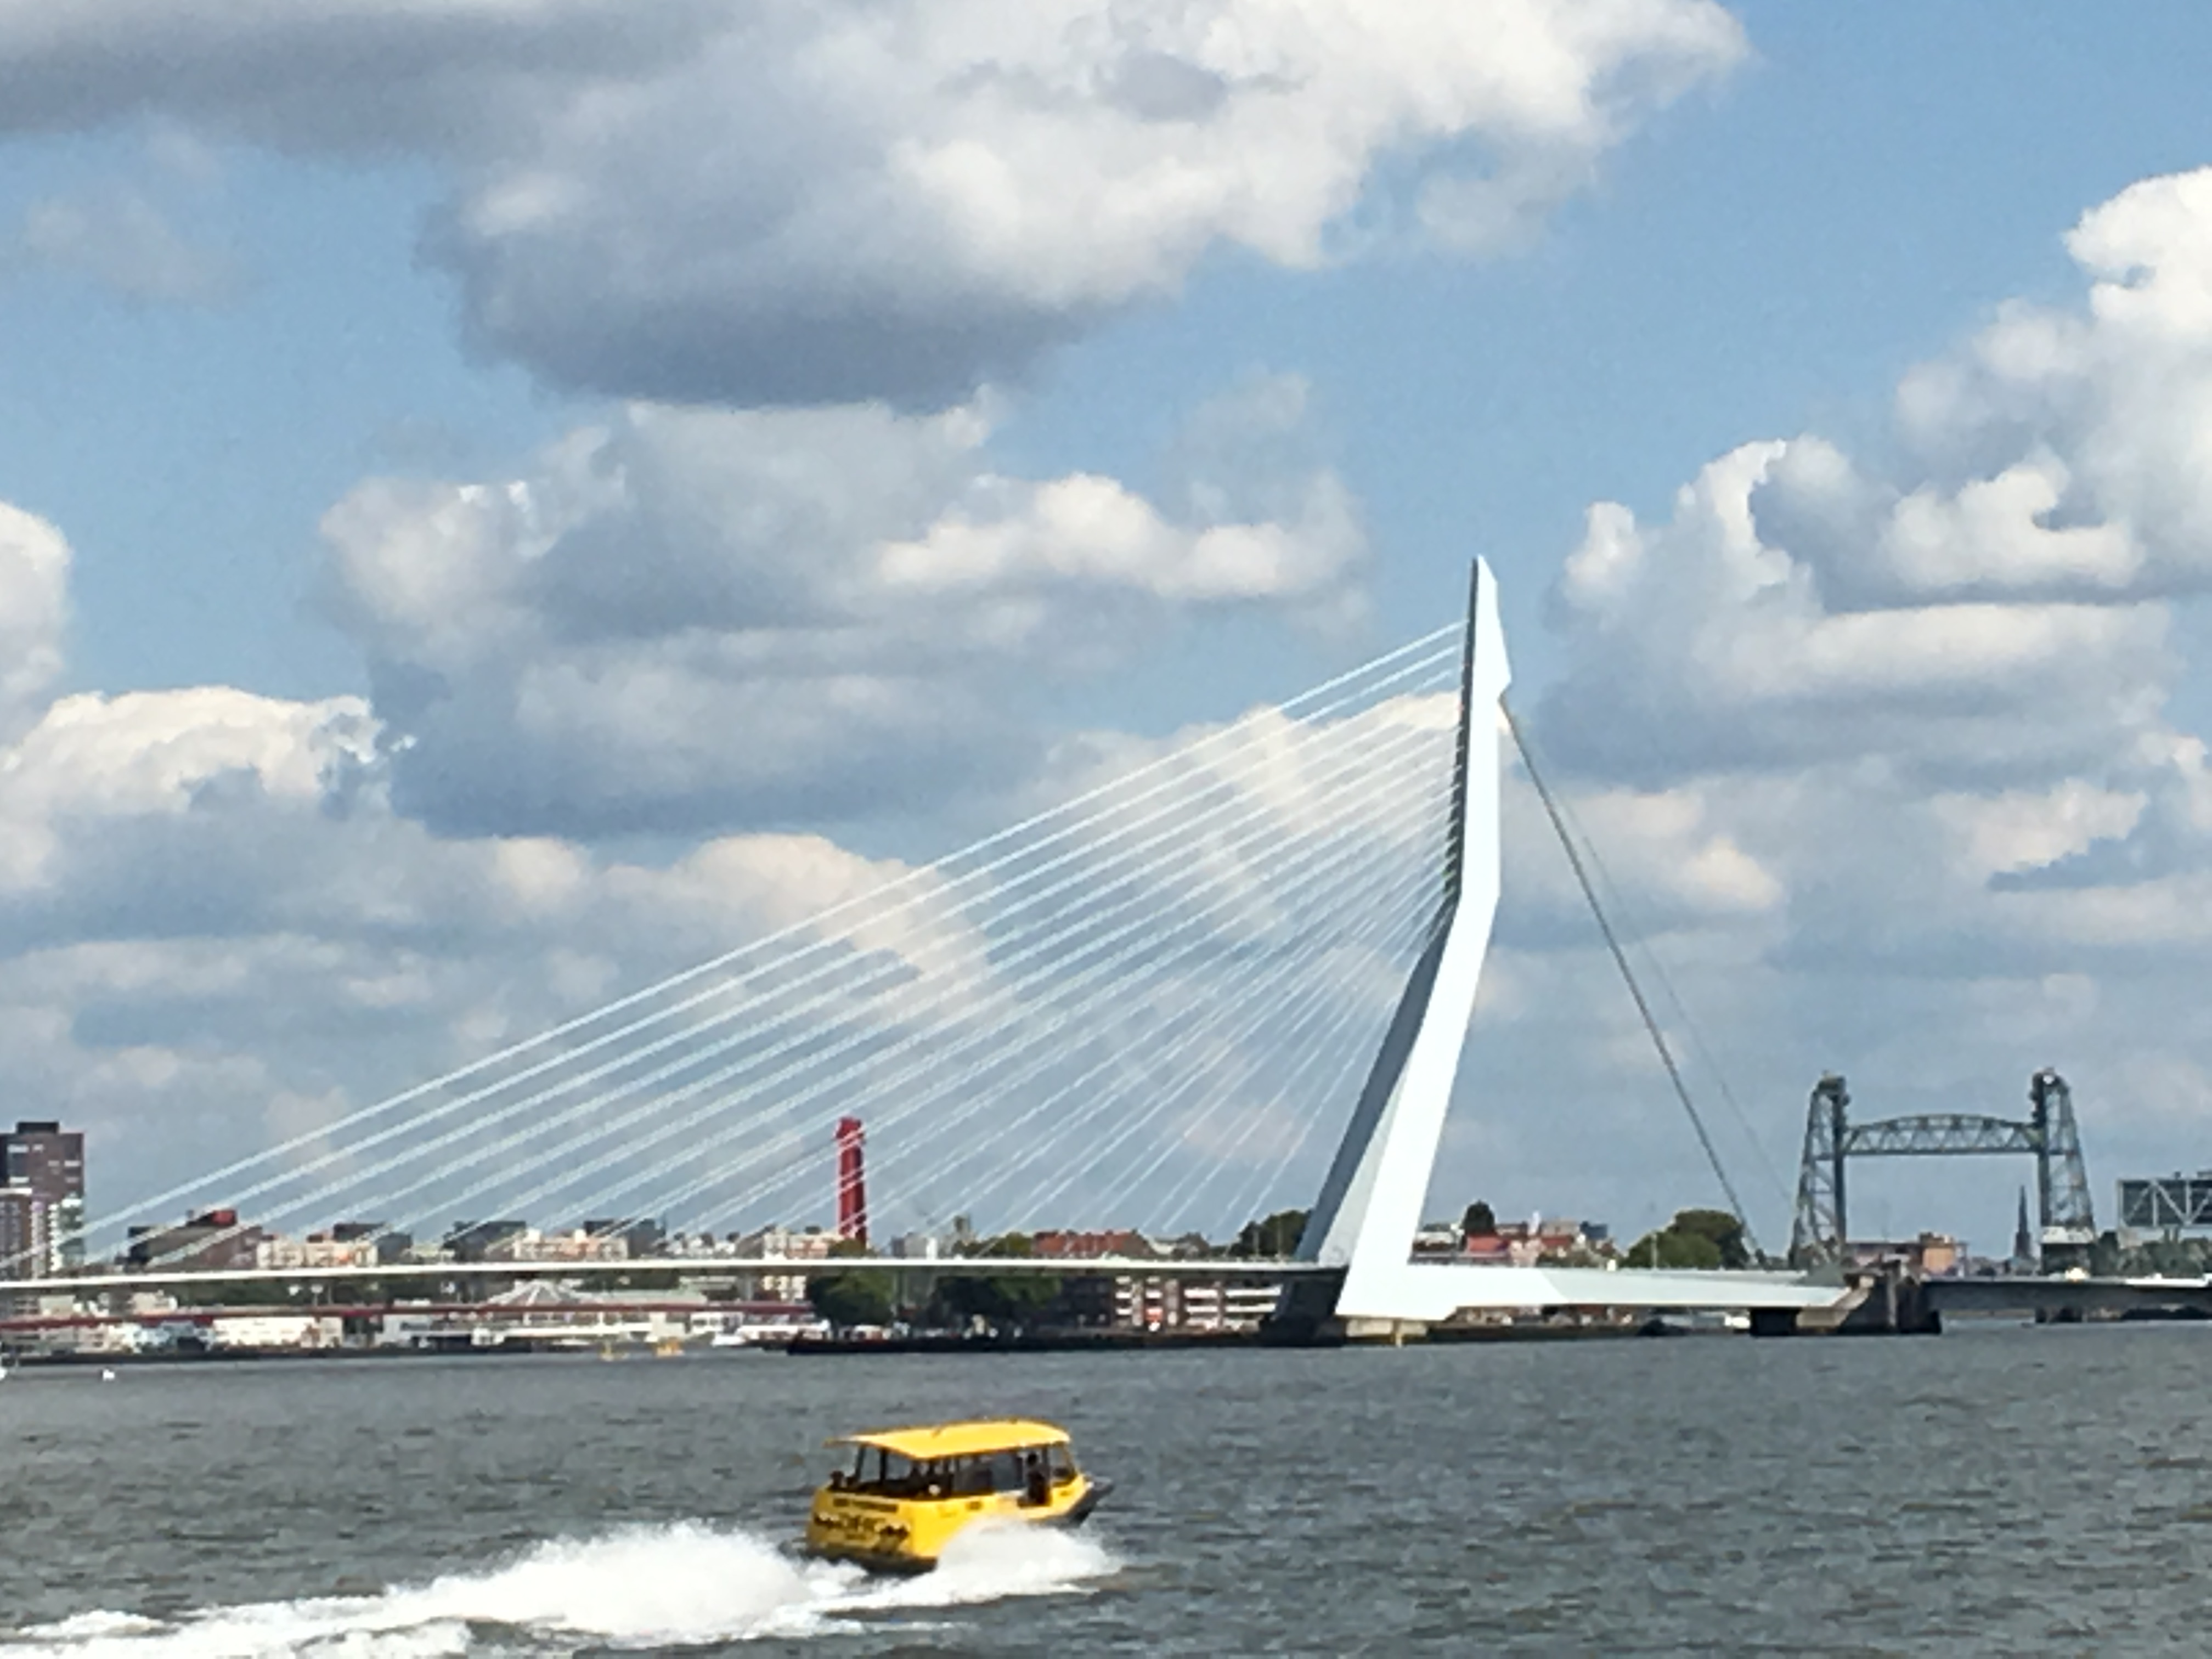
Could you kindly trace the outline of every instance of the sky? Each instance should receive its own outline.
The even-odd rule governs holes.
[[[1763,1238],[1784,1235],[1806,1091],[1838,1068],[1865,1111],[2019,1110],[2039,1066],[2072,1080],[2100,1207],[2118,1177],[2212,1162],[2212,1060],[2190,994],[2212,951],[2203,592],[2212,552],[2212,141],[2193,82],[2211,27],[2197,8],[1837,9],[1621,0],[1574,4],[855,3],[773,10],[704,0],[256,0],[190,27],[154,0],[0,0],[0,1052],[19,1113],[84,1124],[97,1184],[118,1200],[347,1111],[987,832],[1066,787],[1067,744],[1155,746],[1272,702],[1453,617],[1474,553],[1497,568],[1526,724],[1607,868]],[[1508,789],[1507,900],[1432,1206],[1597,1216],[1629,1232],[1714,1194],[1692,1140],[1520,783]],[[1883,1168],[1854,1184],[1865,1231],[1948,1228],[2001,1250],[2025,1168]]]

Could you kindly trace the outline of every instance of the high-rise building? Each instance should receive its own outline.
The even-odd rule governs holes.
[[[836,1139],[837,1155],[836,1237],[842,1240],[855,1241],[865,1247],[868,1242],[868,1217],[866,1200],[863,1124],[858,1117],[846,1116],[837,1121]]]
[[[82,1269],[86,1177],[82,1132],[63,1130],[57,1121],[19,1121],[13,1132],[0,1132],[0,1188],[23,1188],[35,1195],[45,1208],[46,1262],[42,1272],[59,1273]]]
[[[50,1213],[43,1200],[26,1185],[0,1186],[0,1279],[43,1278],[48,1275],[51,1266]]]

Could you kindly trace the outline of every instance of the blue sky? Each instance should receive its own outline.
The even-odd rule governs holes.
[[[2191,1159],[2180,1146],[2212,1114],[2212,1059],[2134,994],[2212,942],[2140,941],[2094,905],[2188,910],[2203,853],[2188,756],[2205,700],[2192,524],[2127,496],[2170,435],[2118,427],[2080,438],[2089,389],[2003,454],[1992,416],[1946,428],[1972,455],[1895,422],[1916,364],[1978,362],[1985,331],[2023,306],[2087,317],[2089,278],[2066,234],[2100,203],[2212,161],[2195,69],[2212,28],[2199,8],[1735,9],[1743,52],[1720,12],[1659,0],[1611,11],[1613,73],[1676,77],[1678,95],[1627,94],[1608,125],[1526,127],[1474,106],[1452,132],[1361,154],[1354,210],[1328,219],[1335,258],[1287,253],[1297,194],[1070,265],[1057,249],[941,246],[915,229],[915,274],[750,239],[758,175],[820,168],[833,204],[865,127],[848,110],[811,151],[807,82],[716,65],[710,7],[670,9],[650,40],[595,0],[539,0],[510,40],[463,1],[424,13],[426,58],[336,3],[176,46],[173,82],[135,83],[94,9],[43,40],[0,10],[0,61],[52,91],[0,136],[0,500],[51,523],[71,549],[63,663],[26,721],[64,693],[231,688],[262,701],[161,706],[173,746],[264,729],[263,787],[356,714],[382,723],[394,820],[368,845],[297,843],[301,864],[386,857],[467,862],[502,836],[547,836],[605,878],[723,838],[820,830],[856,856],[925,858],[988,827],[1042,788],[1039,754],[1073,726],[1148,738],[1283,695],[1449,617],[1480,551],[1504,579],[1518,701],[1538,718],[1743,1092],[1790,1103],[1823,1066],[1869,1065],[1905,1107],[1944,1099],[1968,1072],[2004,1080],[2057,1059],[2021,1056],[2017,1025],[2044,995],[2102,1097],[2084,1087],[2092,1157]],[[485,544],[622,464],[663,492],[563,520],[574,549],[626,536],[671,549],[667,603],[793,613],[830,602],[769,559],[711,570],[750,484],[814,469],[987,518],[1031,483],[1081,474],[1118,482],[1177,533],[1223,500],[1230,519],[1279,523],[1321,574],[1217,602],[1160,572],[1064,653],[882,636],[909,678],[850,730],[697,659],[617,662],[604,640],[584,676],[652,670],[672,709],[717,689],[789,742],[764,761],[588,727],[568,758],[507,722],[607,594],[587,572],[483,603],[531,635],[445,626],[474,617],[469,586],[423,599],[404,560],[454,495],[526,479],[533,503]],[[2149,550],[2121,572],[2013,564],[1954,526],[1962,550],[1864,569],[1850,549],[1787,551],[1826,585],[1803,638],[1927,609],[1931,659],[1806,711],[1711,677],[1764,649],[1710,567],[1728,514],[1677,511],[1677,494],[1739,445],[1819,434],[1770,465],[1780,480],[1714,485],[1802,530],[1850,493],[1824,494],[1814,463],[1844,456],[1884,500],[2058,455],[2060,520],[2130,526]],[[23,991],[5,1041],[64,1107],[121,1136],[236,1093],[262,1103],[231,1133],[341,1110],[562,999],[511,998],[516,965],[545,937],[484,925],[423,970],[471,1010],[423,1004],[419,1029],[369,1059],[310,1055],[234,1009],[167,1060],[104,979],[100,1018]],[[1620,1169],[1573,1174],[1534,1130],[1462,1147],[1461,1180],[1551,1208],[1650,1203],[1634,1165],[1700,1179],[1679,1124],[1629,1135]],[[1974,604],[2033,605],[2091,585],[2068,660],[2112,670],[1953,674]],[[221,915],[189,950],[166,935],[133,983],[209,975],[224,951],[313,939],[357,961],[383,949],[366,917]],[[1509,906],[1500,984],[1595,1008],[1609,988],[1564,940],[1556,872]],[[1423,188],[1453,167],[1530,167],[1534,207],[1501,239],[1410,234]],[[1479,1034],[1498,1075],[1602,1100],[1604,1066],[1542,1080],[1559,1030],[1541,1019]],[[26,877],[17,973],[51,974],[57,915],[106,914],[69,876]],[[1595,502],[1634,516],[1643,563],[1560,597]],[[556,119],[572,84],[622,84],[636,131],[600,143]],[[587,942],[617,983],[679,960],[634,916]],[[2114,711],[2108,725],[2025,757],[2004,733],[2063,724],[2038,700]],[[2009,1178],[1936,1217],[1991,1243],[2010,1225]],[[848,369],[808,426],[747,388]],[[1884,880],[1875,843],[1899,861],[1963,860],[1939,894]],[[703,364],[720,398],[659,414],[650,401]],[[1048,122],[1007,143],[1115,167]],[[1856,799],[1867,846],[1830,847],[1810,825]],[[343,1023],[350,992],[301,990],[301,1029]],[[878,357],[896,413],[841,403]],[[1785,1167],[1794,1103],[1761,1107],[1767,1150]],[[748,123],[799,109],[788,155]],[[131,927],[85,922],[84,952],[130,944]],[[528,192],[550,177],[574,191],[559,216]],[[951,422],[970,388],[988,438]],[[794,521],[843,510],[823,485]]]

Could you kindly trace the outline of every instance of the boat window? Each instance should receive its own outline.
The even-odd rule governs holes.
[[[992,1454],[989,1462],[992,1490],[1003,1492],[1019,1492],[1024,1488],[1024,1474],[1020,1454],[1011,1450]]]
[[[1053,1484],[1059,1485],[1073,1480],[1076,1474],[1071,1449],[1066,1443],[1056,1443],[1046,1449],[1047,1467]]]
[[[953,1493],[959,1496],[978,1496],[989,1493],[994,1488],[988,1458],[963,1457],[953,1462]]]
[[[929,1480],[924,1471],[931,1467],[873,1446],[860,1448],[849,1476],[842,1473],[835,1483],[854,1492],[882,1496],[921,1496]]]

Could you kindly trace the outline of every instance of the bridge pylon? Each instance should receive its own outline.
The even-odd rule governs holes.
[[[1424,945],[1369,1073],[1295,1254],[1301,1262],[1341,1271],[1294,1282],[1278,1311],[1279,1328],[1293,1340],[1333,1323],[1352,1334],[1425,1327],[1464,1310],[1559,1307],[1759,1309],[1784,1314],[1835,1305],[1845,1293],[1838,1281],[1771,1273],[1680,1272],[1413,1262],[1412,1250],[1474,1008],[1501,886],[1502,700],[1510,680],[1493,575],[1480,559],[1474,565],[1461,677],[1456,762],[1436,909]]]

